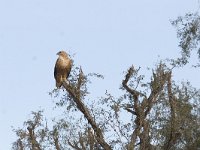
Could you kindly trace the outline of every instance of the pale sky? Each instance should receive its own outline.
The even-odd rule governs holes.
[[[74,59],[77,66],[82,66],[84,73],[95,72],[103,74],[106,80],[95,81],[92,87],[91,92],[94,97],[102,96],[106,88],[117,96],[117,91],[123,78],[123,71],[126,71],[131,64],[137,67],[141,66],[145,72],[146,67],[152,67],[158,61],[158,55],[162,58],[172,57],[174,58],[179,55],[178,42],[175,28],[170,24],[170,20],[176,19],[180,15],[184,15],[185,13],[197,11],[199,5],[197,0],[156,0],[152,1],[148,0],[140,0],[136,1],[132,0],[54,0],[0,0],[0,86],[0,150],[7,150],[11,149],[11,143],[15,141],[16,137],[11,127],[22,127],[23,121],[27,120],[31,111],[35,111],[41,108],[45,110],[45,114],[49,117],[54,115],[52,110],[55,105],[48,93],[55,88],[55,82],[53,76],[54,65],[57,58],[56,53],[61,50],[65,50],[75,55]],[[189,79],[196,87],[200,87],[200,80],[194,77],[200,76],[199,70],[194,70],[189,67],[180,71],[173,76],[180,81]]]

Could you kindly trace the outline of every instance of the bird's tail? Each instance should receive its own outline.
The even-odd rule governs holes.
[[[56,87],[59,88],[61,87],[62,83],[63,82],[56,82]]]

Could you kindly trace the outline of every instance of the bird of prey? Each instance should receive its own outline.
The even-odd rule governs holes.
[[[59,88],[62,86],[63,81],[66,81],[70,73],[72,65],[72,62],[68,55],[65,51],[60,51],[56,54],[59,56],[56,62],[54,70],[54,77],[56,81],[56,87]]]

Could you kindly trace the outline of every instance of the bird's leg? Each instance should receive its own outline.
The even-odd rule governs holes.
[[[66,78],[65,81],[68,85],[69,83],[69,82]]]

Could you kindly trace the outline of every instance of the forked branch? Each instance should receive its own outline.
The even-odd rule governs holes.
[[[134,75],[136,75],[137,70],[135,70],[133,66],[129,68],[124,80],[123,79],[122,84],[124,88],[133,98],[133,104],[131,109],[131,107],[127,108],[123,108],[126,110],[136,116],[134,121],[135,125],[135,129],[132,133],[130,142],[128,143],[127,148],[129,150],[133,150],[139,144],[136,144],[138,138],[140,139],[139,143],[140,147],[141,150],[145,149],[150,146],[149,127],[149,123],[147,119],[146,118],[150,111],[154,103],[156,102],[157,98],[163,89],[168,80],[169,76],[169,71],[164,70],[164,65],[160,64],[153,74],[152,80],[150,85],[151,89],[151,92],[149,96],[145,95],[137,90],[136,88],[132,88],[128,83]],[[140,83],[141,82],[137,83],[140,84]]]

